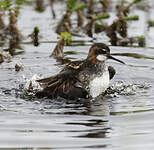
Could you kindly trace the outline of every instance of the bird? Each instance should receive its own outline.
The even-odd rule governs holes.
[[[36,92],[36,97],[40,98],[45,97],[53,99],[54,98],[61,97],[67,99],[73,99],[71,100],[85,98],[83,99],[95,98],[97,97],[106,91],[109,86],[110,81],[114,76],[116,72],[114,68],[111,66],[107,66],[106,63],[107,59],[112,59],[119,62],[123,64],[125,64],[124,62],[111,56],[110,53],[110,49],[106,44],[102,43],[95,43],[90,47],[89,52],[87,58],[83,60],[79,61],[73,61],[65,65],[63,69],[57,74],[56,75],[41,79],[37,80],[36,81],[43,87],[41,91]]]

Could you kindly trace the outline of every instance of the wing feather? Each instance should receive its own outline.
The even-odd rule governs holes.
[[[84,92],[84,96],[85,94],[85,90],[81,88],[77,87],[75,87],[75,83],[78,82],[79,82],[77,76],[77,75],[80,71],[79,70],[83,64],[83,61],[76,61],[71,63],[70,63],[65,67],[64,68],[60,73],[54,76],[53,76],[38,80],[36,81],[44,85],[44,89],[36,94],[37,95],[43,97],[49,97],[53,98],[58,96],[67,97],[74,97],[74,93],[75,94],[73,91],[77,92],[79,96],[81,91],[82,96]]]

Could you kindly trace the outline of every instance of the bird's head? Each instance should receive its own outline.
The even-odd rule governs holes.
[[[112,59],[121,63],[126,64],[120,60],[115,58],[110,55],[110,50],[108,46],[106,44],[102,43],[96,43],[92,45],[89,51],[89,53],[87,59],[95,63],[97,63],[101,61],[104,62],[108,59]]]

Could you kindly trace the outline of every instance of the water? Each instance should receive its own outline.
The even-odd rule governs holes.
[[[22,92],[23,87],[30,78],[35,75],[42,76],[40,75],[46,76],[53,75],[60,71],[63,66],[58,64],[54,59],[49,57],[56,43],[48,43],[42,43],[39,47],[35,47],[30,44],[22,44],[26,52],[22,55],[15,56],[11,62],[5,62],[0,65],[0,149],[27,150],[49,150],[53,149],[66,150],[97,150],[101,149],[110,150],[133,150],[144,149],[149,150],[154,149],[154,135],[153,137],[154,129],[154,95],[154,80],[153,76],[154,72],[154,50],[150,48],[114,47],[110,46],[111,50],[111,53],[119,53],[115,57],[125,62],[128,65],[125,65],[109,60],[107,65],[112,65],[116,70],[116,74],[114,78],[111,82],[111,86],[112,92],[105,97],[96,99],[92,101],[75,101],[60,99],[51,100],[47,99],[42,100],[36,99],[31,100],[23,97]],[[53,31],[47,32],[51,29],[48,25],[51,23],[50,16],[44,18],[42,17],[49,13],[49,10],[37,17],[34,11],[27,7],[21,11],[27,12],[26,13],[22,13],[21,20],[27,19],[27,25],[21,22],[20,27],[27,33],[31,32],[30,22],[35,26],[36,23],[40,25],[44,36],[47,40],[57,38]],[[85,46],[65,47],[64,51],[67,52],[74,51],[78,54],[71,54],[66,56],[76,60],[86,58],[89,46]],[[24,66],[24,70],[19,72],[15,71],[14,67],[17,62]],[[33,12],[29,18],[26,17],[28,12],[27,9]],[[38,19],[32,21],[34,16]],[[134,53],[141,57],[135,57]],[[132,55],[125,55],[125,53],[129,53]],[[44,19],[48,23],[44,24]],[[37,22],[40,16],[39,22]]]

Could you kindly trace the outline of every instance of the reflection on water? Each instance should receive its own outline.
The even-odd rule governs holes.
[[[7,113],[1,113],[0,120],[0,130],[1,134],[0,141],[0,147],[7,148],[12,148],[16,149],[18,148],[25,149],[28,147],[27,149],[96,149],[100,148],[111,149],[130,149],[131,147],[136,148],[140,148],[140,147],[149,149],[153,147],[153,133],[154,129],[153,125],[154,121],[153,114],[151,111],[150,113],[146,113],[132,114],[121,116],[110,116],[106,117],[101,116],[79,115],[19,115]],[[144,138],[145,143],[141,142]]]
[[[110,129],[108,124],[108,120],[107,118],[103,118],[88,116],[84,116],[76,115],[72,116],[68,115],[48,115],[42,116],[38,115],[38,116],[29,115],[25,116],[19,115],[16,117],[13,115],[6,114],[7,116],[7,121],[1,121],[5,118],[4,117],[0,117],[0,129],[1,133],[0,144],[1,147],[16,147],[16,146],[20,147],[24,147],[29,144],[29,147],[40,147],[63,148],[65,149],[91,147],[97,146],[101,147],[102,145],[102,138],[106,138],[108,133],[110,132]],[[104,142],[103,147],[106,145],[107,146]],[[93,139],[95,140],[91,140],[91,138]]]

